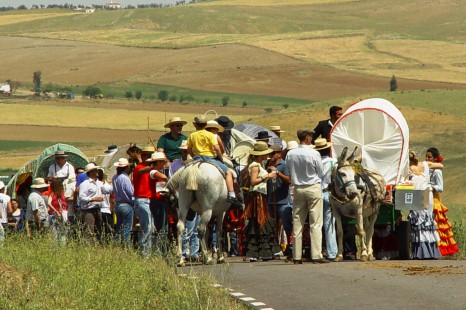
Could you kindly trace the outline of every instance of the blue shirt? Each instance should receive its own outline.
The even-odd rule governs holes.
[[[273,179],[269,179],[267,183],[268,204],[273,204],[275,199],[275,204],[280,205],[284,204],[288,204],[289,184],[285,184],[281,178],[277,176],[274,183]],[[276,166],[277,171],[287,176],[290,176],[289,170],[284,161],[280,159]]]
[[[299,147],[291,150],[287,153],[286,160],[286,164],[290,172],[291,179],[291,183],[296,186],[322,184],[323,170],[320,152],[310,149],[308,145],[300,145]]]
[[[115,202],[120,203],[118,202],[122,202],[131,203],[133,199],[134,193],[134,189],[132,185],[131,181],[126,173],[122,172],[121,174],[115,175],[113,176],[112,181],[114,197]]]
[[[78,174],[76,181],[76,187],[79,187],[82,182],[88,179],[88,177],[86,173],[85,172],[81,172],[83,173]]]

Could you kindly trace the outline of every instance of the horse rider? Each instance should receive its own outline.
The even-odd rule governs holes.
[[[227,201],[232,204],[241,205],[241,203],[236,196],[234,189],[232,173],[223,162],[223,157],[217,141],[212,133],[206,130],[207,121],[206,117],[201,115],[194,118],[193,124],[197,130],[189,135],[187,145],[188,149],[188,153],[192,156],[194,160],[200,159],[209,162],[213,162],[225,173],[225,177],[228,194]]]
[[[169,128],[170,132],[166,133],[159,138],[157,144],[157,152],[164,152],[168,160],[171,162],[181,157],[181,153],[179,149],[184,140],[188,140],[186,136],[182,134],[182,128],[188,122],[181,120],[181,117],[173,117],[164,126],[165,128]]]

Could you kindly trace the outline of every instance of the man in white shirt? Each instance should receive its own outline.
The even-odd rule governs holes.
[[[9,196],[5,194],[6,187],[3,181],[0,181],[0,241],[3,241],[5,238],[5,234],[7,230],[8,222],[8,217],[7,219],[8,214],[13,212],[11,204],[11,200]]]
[[[61,178],[64,182],[70,179],[76,178],[75,172],[75,168],[66,160],[67,154],[63,151],[59,150],[54,153],[55,160],[54,164],[50,165],[49,170],[47,177],[47,180],[50,182],[52,178]]]
[[[82,182],[79,187],[79,195],[80,207],[82,215],[82,221],[84,228],[84,236],[92,243],[96,237],[99,241],[101,240],[102,224],[101,208],[104,200],[101,188],[102,187],[102,183],[98,181],[98,168],[101,168],[93,163],[90,163],[86,165],[85,169],[88,179]]]
[[[293,260],[295,264],[302,264],[302,236],[303,228],[307,215],[309,215],[310,236],[311,244],[311,258],[313,263],[326,263],[330,262],[322,257],[322,240],[323,210],[322,189],[321,187],[323,172],[321,157],[319,153],[311,148],[312,130],[302,129],[296,133],[300,142],[299,147],[291,150],[287,153],[286,161],[291,177],[291,182],[294,187],[293,222]]]

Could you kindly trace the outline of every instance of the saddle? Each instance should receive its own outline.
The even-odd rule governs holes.
[[[196,159],[187,164],[186,167],[187,167],[200,163],[200,164],[205,163],[210,164],[217,168],[218,172],[219,171],[225,180],[226,176],[222,168],[214,161],[208,161],[200,159]]]

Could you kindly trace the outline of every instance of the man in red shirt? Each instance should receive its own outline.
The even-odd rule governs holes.
[[[150,158],[151,154],[155,152],[155,148],[151,146],[142,147],[141,154],[141,162],[135,168],[133,172],[133,179],[135,203],[135,212],[140,225],[140,229],[138,233],[138,248],[141,255],[146,258],[150,258],[151,244],[151,234],[153,230],[152,219],[152,215],[150,209],[150,201],[155,195],[155,184],[154,180],[150,178],[150,172],[152,169],[150,162],[145,161]]]

